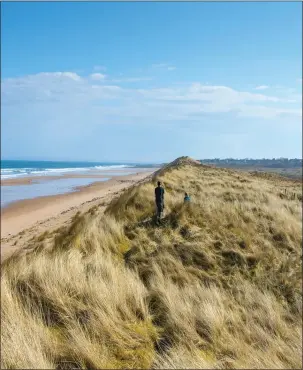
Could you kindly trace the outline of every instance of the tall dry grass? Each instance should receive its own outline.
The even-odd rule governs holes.
[[[156,175],[153,180],[129,189],[109,205],[104,216],[96,210],[75,218],[71,227],[61,229],[54,235],[46,234],[35,240],[25,249],[2,264],[2,326],[1,330],[2,350],[2,368],[56,368],[60,369],[83,368],[89,369],[126,368],[302,368],[302,318],[301,249],[302,237],[301,188],[299,184],[276,177],[261,178],[257,176],[228,170],[199,166],[188,161],[178,161]],[[153,222],[154,207],[154,184],[159,179],[163,181],[166,191],[165,214],[160,227]],[[191,196],[191,204],[183,205],[183,194],[186,190]]]

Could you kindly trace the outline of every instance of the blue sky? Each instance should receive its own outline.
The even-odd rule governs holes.
[[[1,130],[2,158],[66,160],[125,161],[168,161],[183,154],[197,158],[224,157],[301,157],[302,83],[302,3],[147,3],[57,2],[21,3],[2,3],[1,61],[2,65],[1,94]]]

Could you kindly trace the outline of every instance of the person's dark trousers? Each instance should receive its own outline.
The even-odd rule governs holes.
[[[158,222],[161,218],[163,211],[164,206],[163,202],[156,202],[157,214],[157,220]]]

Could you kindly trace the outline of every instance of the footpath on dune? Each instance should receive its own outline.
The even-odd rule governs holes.
[[[50,233],[44,233],[30,242],[27,247],[2,263],[2,332],[2,368],[106,369],[123,368],[302,368],[302,280],[301,267],[302,219],[301,208],[302,190],[300,184],[275,177],[263,178],[251,174],[206,166],[187,157],[181,157],[158,171],[139,185],[131,187],[109,204],[104,212],[96,205],[84,214],[75,215],[72,224]],[[165,186],[165,213],[160,227],[154,223],[154,188],[159,179]],[[184,191],[192,196],[189,205],[183,202]]]

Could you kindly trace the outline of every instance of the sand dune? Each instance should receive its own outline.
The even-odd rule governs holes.
[[[228,368],[273,369],[302,369],[302,189],[300,184],[275,177],[264,178],[250,174],[202,166],[183,158],[155,175],[113,197],[107,207],[102,203],[90,204],[84,212],[75,214],[70,222],[56,230],[48,230],[32,239],[20,250],[2,263],[1,296],[1,312],[2,368],[79,369],[224,369]],[[154,222],[154,188],[157,180],[162,180],[165,188],[165,213],[160,226]],[[183,204],[184,191],[191,195],[191,203]]]

